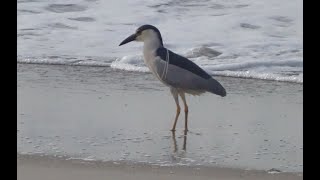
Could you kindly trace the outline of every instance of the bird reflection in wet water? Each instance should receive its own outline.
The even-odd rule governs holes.
[[[175,131],[172,131],[173,148],[172,160],[176,161],[180,159],[180,158],[184,158],[185,156],[186,151],[187,137],[187,131],[184,131],[184,134],[182,135],[183,139],[183,145],[182,150],[179,154],[179,151],[177,150],[179,150],[177,142],[176,137]]]

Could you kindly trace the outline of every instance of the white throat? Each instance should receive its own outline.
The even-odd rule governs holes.
[[[154,36],[147,38],[144,40],[144,52],[148,52],[148,51],[150,52],[155,50],[162,46],[160,40],[159,41],[158,37]]]
[[[149,61],[153,59],[156,57],[156,51],[160,46],[161,48],[161,43],[158,38],[147,38],[149,39],[145,39],[144,42],[143,50],[144,60],[147,65],[151,62]]]
[[[160,47],[162,47],[162,44],[157,34],[157,33],[152,30],[146,30],[141,33],[142,34],[138,37],[138,41],[140,41],[144,43],[143,47],[143,51],[144,59],[145,63],[149,66],[151,62],[156,56],[156,50]]]

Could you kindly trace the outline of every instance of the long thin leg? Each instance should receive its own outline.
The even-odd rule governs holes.
[[[182,92],[178,94],[180,95],[182,99],[184,104],[185,118],[185,131],[188,131],[188,108],[185,97],[185,93]]]
[[[175,131],[176,125],[180,112],[180,108],[178,96],[178,93],[175,89],[171,88],[170,89],[170,90],[174,98],[176,105],[177,106],[175,119],[173,127],[171,130],[171,131]]]

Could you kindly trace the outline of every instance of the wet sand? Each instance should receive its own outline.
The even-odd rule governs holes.
[[[222,98],[208,93],[202,96],[188,96],[187,100],[189,104],[189,133],[184,137],[183,128],[183,112],[180,116],[175,135],[169,131],[172,125],[175,111],[175,105],[168,88],[159,83],[150,73],[124,72],[105,67],[59,66],[48,65],[18,64],[18,112],[17,137],[18,154],[26,154],[62,157],[87,160],[89,162],[103,161],[107,164],[116,163],[122,166],[91,167],[74,165],[68,161],[57,162],[49,160],[37,159],[18,159],[18,177],[25,179],[44,179],[40,177],[55,177],[58,173],[62,179],[88,179],[93,174],[91,179],[105,177],[109,174],[112,179],[127,179],[127,177],[139,179],[162,179],[169,177],[185,179],[193,177],[191,169],[207,171],[200,175],[201,179],[221,178],[217,172],[222,172],[221,179],[237,179],[242,177],[239,173],[233,174],[233,168],[254,173],[255,169],[264,171],[263,175],[259,175],[262,179],[266,178],[287,179],[285,173],[273,174],[264,172],[274,168],[284,172],[294,172],[289,175],[301,180],[303,166],[302,127],[302,85],[298,84],[235,78],[217,77],[228,90],[228,97]],[[128,162],[138,164],[148,164],[140,168],[135,165],[133,176]],[[159,167],[159,173],[153,173],[150,169],[154,166]],[[167,172],[171,168],[176,168],[180,170],[173,173]],[[70,170],[75,173],[69,175]],[[53,169],[52,164],[57,163]],[[250,179],[250,175],[244,179]]]
[[[145,165],[136,165],[105,163],[78,161],[69,161],[57,158],[44,157],[24,156],[19,155],[18,158],[17,174],[18,180],[31,180],[42,179],[53,180],[57,179],[80,180],[85,180],[89,179],[91,180],[112,179],[123,180],[127,179],[138,180],[145,180],[149,179],[160,180],[164,179],[187,180],[199,179],[200,180],[207,180],[211,179],[220,180],[236,180],[240,179],[251,180],[294,180],[303,179],[302,174],[283,173],[277,174],[269,174],[263,171],[254,171],[252,170],[248,171],[239,169],[203,167],[201,168],[176,166],[172,167],[164,167]]]

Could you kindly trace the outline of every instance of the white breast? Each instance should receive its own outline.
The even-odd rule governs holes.
[[[163,78],[163,73],[165,69],[165,61],[161,60],[160,58],[156,56],[156,52],[151,53],[151,51],[144,51],[144,61],[145,63],[153,74],[155,76],[164,84],[168,86],[169,86]]]
[[[147,66],[154,75],[163,83],[167,85],[165,81],[161,78],[161,74],[163,73],[165,62],[157,57],[156,52],[158,48],[162,46],[161,43],[158,38],[157,34],[156,34],[152,31],[147,31],[145,34],[144,41],[143,39],[144,44],[143,49],[144,61]]]

